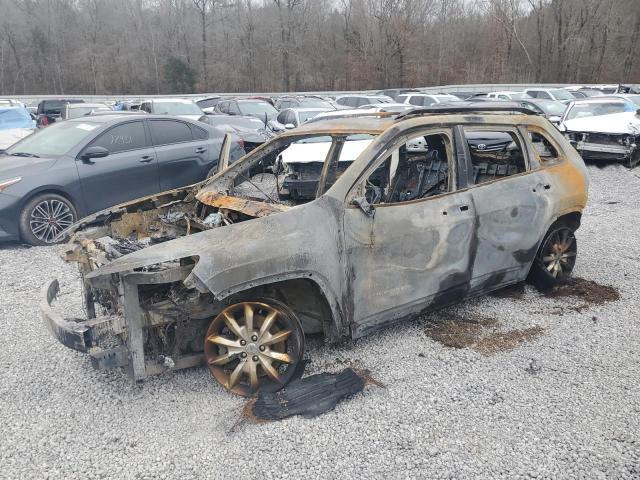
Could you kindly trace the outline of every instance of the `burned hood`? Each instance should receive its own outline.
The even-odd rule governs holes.
[[[600,133],[611,134],[619,134],[640,135],[640,117],[634,112],[620,113],[572,119],[564,122],[564,125],[568,131],[575,132]]]
[[[330,197],[324,196],[313,202],[298,206],[277,214],[261,217],[224,227],[209,230],[148,247],[121,257],[88,274],[85,278],[91,282],[95,278],[147,268],[163,268],[159,264],[190,257],[197,261],[191,273],[198,281],[193,283],[197,286],[203,285],[217,296],[233,287],[254,279],[269,278],[294,272],[317,271],[318,252],[337,249],[340,209],[336,200]],[[312,225],[324,225],[322,229],[311,229]]]

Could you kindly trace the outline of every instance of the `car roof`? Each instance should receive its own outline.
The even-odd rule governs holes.
[[[284,110],[291,110],[297,112],[322,112],[335,111],[326,108],[318,107],[304,107],[306,108],[291,107]]]
[[[102,103],[74,103],[72,104],[68,104],[68,108],[73,109],[75,108],[100,107],[108,108],[106,104]]]
[[[146,100],[155,103],[184,103],[186,104],[190,103],[194,103],[192,100],[179,98],[160,98],[156,99]]]
[[[114,113],[109,115],[89,116],[66,120],[66,122],[72,122],[85,123],[89,122],[96,123],[117,123],[118,121],[127,119],[130,120],[138,117],[128,112],[120,112],[114,111]],[[167,115],[161,115],[147,114],[145,115],[141,115],[142,119],[158,119],[178,121],[190,123],[197,123],[198,126],[207,125],[201,122],[189,121],[188,119]]]
[[[610,103],[628,103],[629,100],[621,97],[607,96],[601,96],[597,97],[591,97],[582,99],[578,99],[570,103],[574,104],[587,104]]]

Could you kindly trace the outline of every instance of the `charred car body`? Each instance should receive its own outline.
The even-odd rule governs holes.
[[[126,367],[135,381],[159,372],[206,363],[217,381],[227,389],[242,395],[283,387],[301,366],[306,333],[322,333],[329,342],[361,337],[381,327],[426,310],[440,308],[530,277],[549,286],[570,275],[577,251],[574,234],[587,199],[585,165],[563,136],[546,120],[517,109],[464,107],[420,109],[399,115],[317,121],[274,138],[202,184],[149,197],[87,217],[74,227],[66,260],[78,262],[83,276],[88,320],[65,319],[52,308],[58,287],[56,280],[45,288],[42,312],[51,331],[65,345],[90,354],[97,368]],[[258,182],[285,150],[311,139],[330,143],[312,201],[284,202]],[[370,142],[344,172],[339,166],[341,153],[350,136],[370,136]],[[466,136],[496,138],[489,131],[510,138],[508,149],[471,151]],[[409,151],[406,144],[421,137],[432,148]],[[221,161],[228,157],[229,144],[225,141]]]

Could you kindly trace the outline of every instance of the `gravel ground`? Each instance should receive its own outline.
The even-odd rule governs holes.
[[[590,168],[592,179],[590,202],[578,238],[580,251],[575,275],[618,288],[621,299],[599,305],[570,297],[548,298],[529,288],[512,298],[484,297],[337,348],[311,342],[309,372],[338,371],[348,364],[366,367],[386,388],[370,386],[361,394],[340,404],[335,410],[314,419],[292,418],[277,423],[251,424],[242,419],[243,400],[221,391],[204,367],[156,377],[135,388],[120,372],[95,372],[86,357],[60,346],[47,332],[38,314],[39,290],[48,278],[58,276],[63,287],[60,302],[68,313],[81,313],[78,279],[73,268],[59,260],[60,247],[25,248],[14,245],[0,248],[0,420],[3,438],[0,442],[0,478],[65,478],[169,479],[234,478],[640,478],[640,303],[635,298],[640,279],[640,172],[611,165],[604,169]],[[513,344],[497,342],[497,351],[447,347],[424,332],[426,324],[459,317],[494,319],[488,331],[489,339],[515,339]]]

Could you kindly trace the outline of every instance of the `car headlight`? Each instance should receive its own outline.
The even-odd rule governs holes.
[[[15,178],[4,180],[0,180],[0,192],[12,185],[17,183],[21,181],[23,177],[15,177]]]

